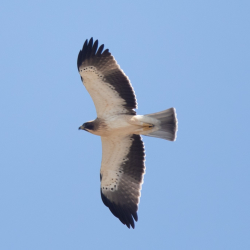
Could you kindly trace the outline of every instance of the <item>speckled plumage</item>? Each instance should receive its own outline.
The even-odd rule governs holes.
[[[137,115],[134,109],[137,108],[137,104],[135,94],[131,84],[128,78],[120,68],[108,49],[104,50],[104,44],[98,48],[98,39],[93,43],[92,37],[89,42],[86,40],[78,56],[77,67],[84,85],[91,96],[95,105],[97,114],[96,120],[85,123],[79,128],[100,136],[102,140],[102,159],[100,175],[101,185],[101,197],[103,202],[118,219],[129,228],[134,228],[134,221],[138,220],[137,212],[141,194],[141,188],[145,171],[145,154],[141,134],[175,141],[177,129],[177,122],[175,110],[173,108],[153,114],[143,116]]]

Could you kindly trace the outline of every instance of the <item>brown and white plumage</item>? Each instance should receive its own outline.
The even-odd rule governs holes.
[[[84,83],[84,85],[92,98],[95,105],[98,117],[106,117],[117,114],[135,114],[134,108],[137,108],[137,104],[135,94],[128,78],[120,68],[111,54],[108,49],[103,51],[104,45],[101,45],[98,49],[98,41],[97,39],[93,45],[93,39],[91,38],[89,42],[86,40],[81,51],[79,53],[77,63],[78,69]]]
[[[101,197],[103,202],[120,221],[128,227],[134,228],[134,220],[138,221],[137,211],[141,193],[140,193],[145,171],[144,159],[145,160],[144,146],[140,134],[156,137],[174,141],[176,137],[177,123],[175,109],[173,108],[160,112],[143,116],[137,115],[134,109],[138,107],[134,91],[128,78],[120,68],[108,49],[104,50],[104,44],[98,48],[98,39],[93,43],[92,37],[90,41],[86,40],[78,56],[77,65],[83,83],[93,100],[97,114],[97,118],[93,121],[85,123],[79,128],[100,136],[102,140],[102,159],[100,175],[101,179]]]

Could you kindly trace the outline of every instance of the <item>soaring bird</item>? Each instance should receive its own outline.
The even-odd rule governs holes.
[[[138,220],[137,212],[140,199],[144,173],[145,173],[145,154],[144,145],[141,136],[142,135],[160,138],[175,142],[177,130],[177,121],[175,108],[171,108],[160,112],[144,115],[137,115],[135,110],[137,107],[136,97],[132,86],[128,78],[122,70],[108,49],[104,50],[104,45],[98,46],[98,39],[93,44],[93,37],[89,41],[87,39],[78,55],[77,66],[83,84],[89,93],[94,103],[97,114],[97,119],[85,123],[78,128],[96,135],[101,136],[102,146],[102,159],[100,172],[101,190],[101,197],[104,204],[109,208],[113,215],[129,228],[134,228],[134,221]]]

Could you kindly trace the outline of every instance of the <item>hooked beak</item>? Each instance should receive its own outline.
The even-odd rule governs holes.
[[[84,130],[85,127],[83,125],[78,128],[80,130]]]

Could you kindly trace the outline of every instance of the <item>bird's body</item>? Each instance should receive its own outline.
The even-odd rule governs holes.
[[[94,127],[90,130],[87,131],[91,133],[99,136],[103,136],[107,137],[109,136],[124,135],[124,136],[130,134],[141,134],[145,135],[155,130],[155,126],[157,126],[158,122],[156,119],[150,117],[138,115],[115,115],[117,116],[113,116],[105,118],[96,118],[92,123]]]
[[[95,105],[97,113],[97,119],[84,123],[79,129],[85,130],[95,135],[101,136],[102,144],[102,159],[100,175],[101,179],[101,196],[104,203],[117,218],[125,225],[134,227],[134,223],[138,218],[137,213],[143,176],[145,172],[145,157],[144,146],[141,137],[143,135],[161,138],[172,141],[176,139],[177,123],[175,109],[171,108],[161,112],[145,115],[136,115],[135,108],[137,108],[137,104],[134,92],[129,80],[108,50],[102,52],[104,45],[101,45],[98,49],[98,40],[93,45],[93,40],[91,37],[90,41],[86,40],[82,49],[79,53],[77,63],[78,69],[84,85],[91,96]]]

